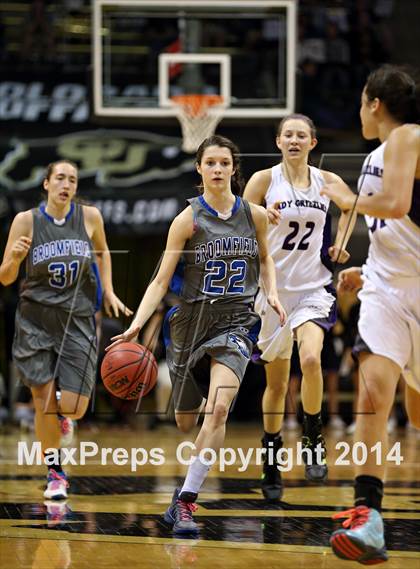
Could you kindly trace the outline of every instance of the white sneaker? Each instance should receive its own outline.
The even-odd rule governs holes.
[[[356,422],[352,422],[346,429],[346,434],[351,435],[353,435],[355,431],[356,427]]]
[[[69,446],[73,440],[74,432],[74,424],[72,420],[66,417],[60,416],[59,417],[61,435],[60,444],[60,448]]]
[[[335,415],[334,414],[329,421],[328,425],[331,429],[343,431],[346,427],[345,423],[340,416]]]
[[[48,474],[47,483],[47,487],[44,493],[44,497],[51,500],[62,500],[68,498],[67,489],[69,485],[67,478],[64,472],[57,473],[54,469],[49,469]]]

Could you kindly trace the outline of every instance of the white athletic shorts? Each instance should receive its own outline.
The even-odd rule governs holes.
[[[403,285],[397,289],[391,288],[386,291],[364,276],[363,288],[358,295],[361,301],[360,315],[358,324],[359,334],[369,351],[375,354],[389,358],[400,367],[407,382],[412,388],[420,392],[420,281],[409,287]],[[363,346],[356,345],[353,351],[357,353],[363,351]]]
[[[313,321],[326,331],[330,329],[335,324],[337,316],[336,309],[336,299],[333,287],[325,287],[313,291],[297,292],[279,291],[279,299],[287,313],[287,322],[282,328],[279,323],[279,315],[268,305],[265,295],[260,291],[257,296],[255,304],[255,309],[260,315],[262,322],[261,330],[259,335],[258,346],[261,352],[261,359],[267,362],[271,362],[277,358],[284,359],[291,358],[293,348],[294,332],[300,325],[308,321]]]

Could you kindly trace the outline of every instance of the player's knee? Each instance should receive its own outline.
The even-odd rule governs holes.
[[[393,393],[391,397],[387,397],[387,394],[381,389],[381,385],[373,380],[366,382],[361,381],[360,383],[358,399],[358,410],[363,413],[388,414],[393,400]]]
[[[226,422],[229,410],[229,406],[226,403],[222,402],[217,402],[214,406],[213,412],[211,415],[211,419],[213,423],[217,426],[224,424]]]
[[[317,372],[321,367],[321,363],[320,356],[310,353],[308,353],[301,356],[300,361],[302,371],[304,374],[313,373]]]
[[[37,411],[41,411],[45,410],[47,403],[47,399],[40,394],[37,394],[33,393],[33,402],[34,406]]]
[[[283,382],[278,382],[274,383],[268,384],[267,385],[265,393],[265,397],[271,400],[276,399],[280,399],[284,397],[287,392],[288,384]]]

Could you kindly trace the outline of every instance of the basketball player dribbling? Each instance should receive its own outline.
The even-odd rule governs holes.
[[[96,367],[96,335],[94,315],[101,303],[102,290],[107,314],[133,314],[114,294],[112,283],[111,257],[108,248],[101,214],[96,208],[73,202],[77,190],[78,174],[76,165],[66,159],[49,164],[43,184],[48,196],[47,201],[36,208],[18,213],[11,226],[0,270],[0,282],[6,286],[16,281],[22,263],[26,258],[26,276],[23,282],[16,317],[13,357],[20,378],[31,390],[35,408],[35,431],[42,448],[48,469],[45,499],[61,500],[67,497],[68,480],[61,466],[60,455],[61,435],[60,424],[84,416],[95,381]],[[60,402],[56,397],[57,386],[61,393]],[[95,261],[97,251],[99,271]]]
[[[386,65],[371,73],[362,92],[360,113],[363,137],[369,140],[379,138],[381,144],[365,160],[359,181],[359,194],[357,198],[345,184],[327,185],[322,192],[344,209],[354,209],[364,215],[369,229],[370,244],[368,257],[364,267],[348,269],[339,274],[339,290],[359,290],[361,305],[358,326],[359,336],[354,347],[354,353],[359,359],[359,393],[354,440],[365,444],[368,450],[367,461],[356,468],[354,508],[333,517],[347,517],[343,529],[334,532],[330,540],[333,550],[340,558],[358,561],[363,564],[380,563],[387,560],[381,512],[388,440],[387,423],[400,375],[406,379],[406,403],[409,419],[415,427],[420,428],[420,299],[419,287],[420,267],[419,243],[420,238],[420,126],[415,123],[420,119],[415,81],[406,72],[395,66]],[[376,454],[368,451],[380,441],[383,454],[379,461]]]
[[[331,243],[331,230],[328,212],[329,199],[320,195],[321,188],[328,182],[342,180],[337,175],[308,165],[310,151],[317,145],[315,125],[306,115],[293,114],[284,118],[279,125],[276,143],[282,154],[282,162],[272,168],[256,172],[247,184],[244,195],[250,202],[266,205],[271,224],[268,234],[269,251],[275,262],[278,292],[288,316],[286,326],[280,328],[271,311],[266,310],[266,296],[262,290],[257,297],[256,308],[263,320],[258,343],[261,359],[265,364],[267,383],[263,398],[263,412],[264,434],[262,442],[264,448],[273,448],[274,455],[283,445],[280,431],[282,426],[294,338],[297,342],[300,362],[303,375],[301,392],[304,415],[302,445],[308,451],[302,455],[306,460],[305,477],[314,482],[322,482],[327,478],[326,449],[322,435],[321,410],[323,391],[323,378],[321,366],[321,355],[325,332],[333,327],[337,318],[335,290],[332,286],[332,262],[346,262],[350,255],[344,250],[354,225],[354,219],[349,212],[340,214],[335,244]],[[263,466],[262,491],[268,501],[280,500],[283,489],[281,477],[276,460],[273,465],[266,459]],[[315,450],[318,446],[321,455],[318,460]],[[309,452],[312,460],[306,458]]]
[[[227,418],[231,404],[239,389],[260,328],[260,319],[253,308],[260,272],[270,308],[276,315],[278,325],[284,324],[286,316],[277,296],[274,265],[268,253],[266,240],[267,218],[263,209],[242,199],[238,196],[242,189],[238,148],[228,139],[215,135],[204,140],[197,151],[196,167],[202,178],[202,194],[189,200],[189,205],[175,219],[170,228],[165,252],[157,276],[147,288],[131,326],[126,332],[113,338],[114,343],[133,340],[158,306],[172,281],[176,280],[181,303],[168,312],[165,325],[169,330],[167,357],[173,388],[176,422],[181,431],[188,432],[195,426],[206,399],[204,421],[195,442],[196,456],[189,468],[182,488],[175,490],[172,502],[164,516],[176,534],[197,533],[199,529],[192,516],[199,491],[208,473],[209,465],[198,453],[204,448],[211,448],[217,452],[223,444]]]

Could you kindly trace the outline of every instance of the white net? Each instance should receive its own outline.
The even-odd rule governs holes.
[[[183,144],[182,149],[188,153],[194,153],[204,139],[214,134],[216,128],[223,116],[224,105],[223,104],[223,98],[219,96],[193,95],[181,96],[173,97],[172,100],[176,105],[176,115],[181,125],[183,140]]]

